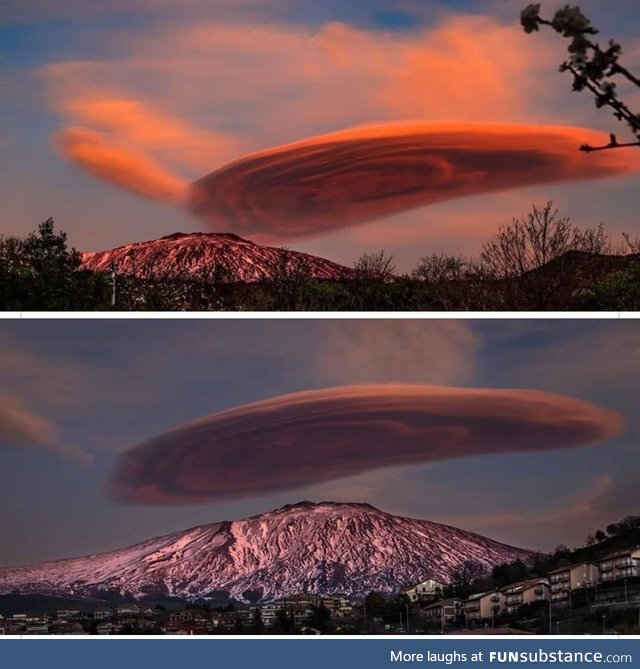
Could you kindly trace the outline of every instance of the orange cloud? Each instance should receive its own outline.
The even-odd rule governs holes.
[[[111,133],[115,139],[191,169],[211,170],[245,153],[247,147],[269,147],[303,136],[311,139],[260,152],[220,169],[196,183],[193,209],[207,217],[216,230],[230,230],[265,240],[302,238],[342,231],[346,226],[452,198],[525,186],[624,173],[632,167],[608,164],[634,160],[630,152],[615,157],[575,154],[579,144],[607,138],[576,127],[554,132],[542,124],[537,139],[515,135],[503,137],[505,148],[481,138],[465,145],[462,166],[451,156],[456,144],[433,151],[431,138],[418,139],[411,158],[394,138],[368,142],[374,161],[367,163],[350,140],[346,173],[341,172],[340,157],[317,135],[339,128],[374,122],[384,125],[407,118],[443,121],[443,128],[453,119],[486,123],[524,121],[534,124],[560,121],[586,126],[609,122],[559,84],[553,35],[526,40],[519,26],[496,18],[450,14],[429,27],[408,32],[365,30],[334,21],[314,28],[297,25],[193,21],[153,27],[134,39],[122,38],[120,52],[108,60],[62,62],[44,69],[52,91],[53,106],[69,125],[86,125]],[[446,212],[438,212],[437,227],[415,227],[406,234],[427,240],[453,235]],[[393,243],[402,237],[402,229],[413,225],[409,216],[388,226]],[[399,161],[381,160],[377,152],[400,151]],[[500,168],[507,154],[515,162],[520,151],[521,165]],[[476,210],[463,225],[477,230]],[[207,193],[207,184],[223,187],[224,193]],[[286,156],[287,150],[297,147],[299,152]],[[290,174],[293,178],[288,188],[283,183]]]
[[[526,390],[463,389],[436,386],[388,384],[338,387],[290,394],[224,411],[172,430],[131,449],[121,457],[107,487],[109,496],[120,501],[142,503],[182,503],[223,500],[301,487],[381,468],[493,453],[534,452],[581,446],[613,437],[621,431],[621,416],[589,403],[565,396]]]
[[[116,138],[131,146],[157,152],[168,160],[177,162],[187,167],[203,170],[210,168],[212,162],[224,162],[244,154],[241,141],[219,132],[201,130],[182,120],[166,114],[139,100],[123,95],[111,95],[82,91],[70,100],[64,100],[59,104],[60,109],[72,122],[106,131]]]
[[[533,184],[582,180],[622,174],[640,169],[640,161],[635,154],[611,152],[588,155],[577,150],[580,143],[606,141],[600,133],[580,128],[486,123],[436,123],[415,121],[359,127],[316,137],[255,153],[218,170],[197,181],[192,187],[191,206],[197,214],[207,218],[214,227],[230,226],[239,233],[276,237],[295,237],[312,236],[415,208],[464,196],[500,191]]]
[[[54,137],[54,143],[60,152],[89,172],[107,182],[118,186],[143,197],[171,204],[181,203],[185,198],[187,187],[186,181],[171,173],[147,155],[128,146],[119,143],[89,129],[76,127],[63,130]]]

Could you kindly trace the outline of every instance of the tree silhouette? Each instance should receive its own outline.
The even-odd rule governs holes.
[[[634,113],[620,97],[618,91],[618,84],[620,80],[640,88],[640,79],[634,75],[620,63],[623,47],[612,39],[604,49],[592,38],[599,33],[579,8],[567,5],[556,12],[552,20],[543,19],[540,15],[540,3],[528,5],[521,13],[521,23],[526,33],[538,32],[541,26],[549,26],[571,42],[568,47],[569,58],[560,65],[560,71],[572,73],[573,79],[573,90],[577,92],[588,90],[594,95],[597,108],[609,107],[617,120],[626,123],[635,137],[635,141],[620,143],[615,133],[610,133],[610,141],[607,145],[596,147],[584,144],[579,149],[588,152],[635,146],[640,146],[640,114]]]

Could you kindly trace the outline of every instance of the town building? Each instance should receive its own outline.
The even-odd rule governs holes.
[[[107,635],[112,634],[115,630],[115,625],[111,622],[101,622],[96,625],[96,633],[99,635]]]
[[[593,587],[599,582],[599,570],[598,565],[594,562],[587,561],[579,563],[566,565],[549,572],[548,576],[551,592],[551,601],[555,604],[569,604],[571,600],[571,592],[575,590]]]
[[[486,620],[490,620],[504,611],[506,597],[501,591],[491,591],[480,593],[470,596],[464,603],[463,608],[466,621],[474,623]]]
[[[64,619],[68,620],[77,618],[81,616],[80,611],[76,609],[63,609],[56,612],[56,618],[60,619]]]
[[[428,579],[408,588],[403,589],[401,592],[407,596],[408,596],[411,602],[435,601],[440,597],[442,592],[446,585],[433,579]]]
[[[463,606],[462,600],[458,598],[450,598],[437,601],[427,606],[423,610],[425,620],[430,626],[438,625],[444,630],[447,626],[453,622],[462,614]]]
[[[611,582],[620,579],[640,576],[640,546],[633,548],[619,551],[609,554],[598,560],[599,574],[599,578],[601,583]]]
[[[507,613],[513,613],[517,612],[518,608],[524,605],[542,601],[550,600],[551,593],[550,584],[546,578],[537,578],[509,585],[501,590],[505,597],[505,608]]]
[[[49,634],[49,625],[43,622],[39,623],[29,624],[25,627],[24,634]]]
[[[108,620],[112,617],[114,613],[112,609],[104,607],[99,607],[94,610],[93,614],[93,618],[97,620]]]

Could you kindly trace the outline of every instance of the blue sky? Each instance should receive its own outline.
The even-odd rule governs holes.
[[[305,499],[368,502],[384,510],[451,524],[517,545],[549,550],[559,543],[579,545],[590,531],[637,511],[638,427],[635,402],[639,389],[640,329],[636,321],[226,321],[32,321],[6,321],[0,325],[0,401],[17,402],[32,420],[45,420],[55,429],[57,441],[91,456],[87,464],[52,452],[38,440],[15,443],[6,434],[0,445],[1,532],[4,538],[0,563],[13,564],[100,551],[122,546],[144,538],[208,522],[243,517]],[[624,434],[605,443],[539,453],[487,455],[377,470],[312,486],[231,501],[192,505],[122,505],[107,499],[103,487],[120,454],[137,443],[183,423],[220,410],[285,393],[332,386],[389,382],[424,383],[469,387],[537,389],[574,397],[623,414]]]

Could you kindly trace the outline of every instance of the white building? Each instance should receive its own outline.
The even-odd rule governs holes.
[[[433,579],[428,579],[408,588],[404,589],[402,593],[408,596],[411,602],[426,601],[432,601],[439,598],[446,585]]]

